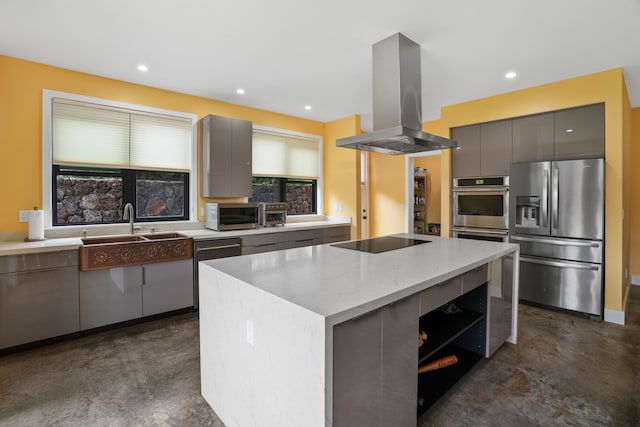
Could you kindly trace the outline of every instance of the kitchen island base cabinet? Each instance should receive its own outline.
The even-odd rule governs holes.
[[[429,237],[431,243],[379,254],[372,254],[324,245],[315,246],[313,252],[302,248],[208,261],[200,263],[200,352],[202,396],[228,427],[269,425],[288,426],[417,426],[418,418],[480,360],[489,356],[489,342],[499,346],[509,326],[502,327],[497,322],[517,325],[515,305],[506,319],[505,301],[517,302],[517,271],[512,271],[512,281],[505,281],[509,263],[502,263],[501,258],[512,256],[515,270],[518,262],[518,246],[510,244]],[[458,358],[457,364],[418,375],[419,366],[452,354]],[[428,336],[426,343],[419,347],[419,332],[424,329]],[[509,300],[503,286],[512,286],[513,299]],[[516,328],[505,340],[516,343]],[[505,304],[489,300],[490,291]],[[452,301],[457,308],[438,309]],[[501,296],[490,287],[503,290]]]
[[[418,362],[417,351],[417,338],[419,297],[414,295],[359,317],[337,325],[333,329],[333,388],[334,392],[333,417],[333,426],[415,426],[415,393],[417,385],[416,367]]]

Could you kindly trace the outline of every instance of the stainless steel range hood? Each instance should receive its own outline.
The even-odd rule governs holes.
[[[340,147],[391,154],[416,153],[458,147],[455,142],[445,138],[423,132],[421,118],[422,114],[421,91],[420,46],[402,34],[398,33],[373,45],[373,132],[336,140],[336,146]]]

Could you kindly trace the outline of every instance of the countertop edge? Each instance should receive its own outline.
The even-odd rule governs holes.
[[[333,220],[306,222],[297,222],[286,225],[282,227],[266,227],[248,230],[219,231],[204,229],[170,230],[183,234],[196,240],[222,239],[227,238],[240,237],[250,235],[274,233],[319,228],[326,228],[352,225],[350,220],[337,220]],[[69,250],[76,250],[82,245],[82,241],[80,237],[64,237],[62,238],[50,238],[42,241],[30,242],[20,240],[0,241],[0,256],[18,255]],[[89,237],[96,237],[92,235]]]

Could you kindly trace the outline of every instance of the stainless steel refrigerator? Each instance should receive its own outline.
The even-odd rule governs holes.
[[[603,314],[604,204],[604,159],[585,159],[512,164],[510,172],[510,206],[509,229],[511,242],[521,244],[519,296],[521,300],[583,313],[601,319]]]

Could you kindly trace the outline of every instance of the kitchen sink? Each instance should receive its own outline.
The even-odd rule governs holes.
[[[173,232],[140,235],[122,235],[91,237],[82,239],[83,244],[79,249],[79,271],[86,271],[170,261],[188,259],[193,257],[193,243],[192,238]]]
[[[125,243],[146,240],[143,236],[139,235],[125,235],[121,236],[107,236],[95,237],[83,238],[82,241],[84,245],[101,245],[108,244]]]

